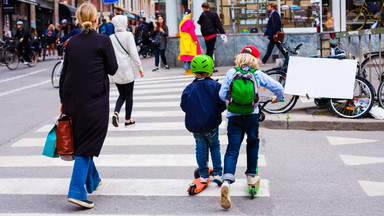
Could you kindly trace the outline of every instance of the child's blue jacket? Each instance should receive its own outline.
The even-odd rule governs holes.
[[[195,133],[199,133],[211,131],[219,126],[222,122],[222,118],[221,114],[226,108],[225,103],[219,99],[219,91],[222,85],[216,81],[209,78],[205,78],[203,79],[196,79],[190,84],[185,88],[182,94],[180,106],[182,110],[186,113],[185,120],[185,125],[188,131]]]

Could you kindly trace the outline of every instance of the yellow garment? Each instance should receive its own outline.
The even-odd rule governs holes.
[[[180,54],[178,58],[180,61],[180,56],[183,55],[196,56],[197,54],[197,46],[195,42],[189,33],[185,32],[182,32],[181,29],[183,25],[186,21],[190,19],[191,15],[190,13],[186,18],[182,20],[179,26],[180,38]]]

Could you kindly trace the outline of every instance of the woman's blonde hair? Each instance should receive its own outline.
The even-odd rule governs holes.
[[[55,26],[52,24],[51,23],[48,27],[48,30],[52,29],[53,32],[55,30]]]
[[[236,58],[235,63],[237,68],[238,67],[249,66],[249,67],[257,69],[259,65],[259,59],[254,57],[254,56],[248,53],[242,53],[236,56]]]
[[[88,2],[84,2],[84,3],[80,5],[76,12],[76,17],[77,19],[83,27],[85,32],[88,32],[92,27],[93,23],[97,18],[97,10],[95,6],[92,3]]]

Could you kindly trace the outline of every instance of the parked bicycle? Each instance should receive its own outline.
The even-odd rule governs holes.
[[[354,4],[357,5],[361,5],[355,9],[350,11],[346,16],[346,28],[351,31],[356,30],[360,30],[365,26],[363,25],[369,24],[373,25],[374,24],[381,23],[384,27],[384,22],[381,17],[382,17],[382,13],[384,6],[384,4],[379,1],[368,2],[364,1],[355,1]],[[369,18],[369,20],[367,23],[367,18]]]
[[[348,118],[359,118],[365,116],[369,111],[373,105],[374,101],[374,89],[370,82],[362,76],[356,75],[353,97],[352,99],[331,99],[327,98],[315,99],[318,105],[327,105],[331,108],[334,113],[341,117]],[[290,55],[298,55],[298,49],[302,46],[299,45],[293,50],[288,47],[286,43],[282,43],[280,46],[280,50],[283,54],[285,58],[284,63],[282,67],[273,68],[265,72],[277,81],[282,84],[283,88],[285,86],[288,64]],[[296,103],[299,96],[295,95],[290,95],[284,94],[284,96],[289,98],[285,98],[285,102],[273,104],[267,104],[264,108],[265,111],[269,113],[283,113],[287,112],[293,108]],[[273,96],[273,93],[263,89],[259,92],[265,96],[269,97]],[[335,58],[340,58],[336,56]]]
[[[358,70],[357,74],[362,77],[366,78],[372,85],[374,87],[374,91],[375,95],[381,95],[378,93],[380,84],[384,79],[384,52],[381,52],[381,57],[379,52],[371,52],[371,54],[367,53],[363,55],[364,59],[361,64],[361,70],[360,70],[358,65]]]
[[[299,50],[302,44],[297,45],[293,51],[288,47],[286,43],[280,43],[280,51],[284,57],[284,61],[282,65],[278,67],[275,67],[265,71],[268,75],[281,84],[285,86],[286,75],[288,67],[289,57],[291,55],[295,55],[295,56],[299,55]],[[273,104],[269,103],[264,106],[264,110],[268,113],[274,114],[285,113],[291,110],[295,105],[299,97],[296,95],[284,94],[285,101],[283,102]],[[266,88],[261,87],[259,91],[261,95],[270,97],[274,94]]]
[[[11,70],[13,70],[17,68],[19,63],[19,61],[16,61],[17,55],[17,53],[13,50],[9,48],[9,39],[8,39],[5,41],[0,40],[0,64],[4,66],[6,66]]]

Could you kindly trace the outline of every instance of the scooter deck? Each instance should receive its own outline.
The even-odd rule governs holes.
[[[200,178],[201,177],[197,178],[191,183],[189,188],[187,190],[188,193],[191,194],[196,194],[200,192],[207,186],[210,181],[210,177],[209,178],[208,176],[207,183],[201,183]],[[214,171],[211,168],[209,171],[209,176],[212,174],[210,173]],[[195,190],[191,193],[190,193],[189,189],[191,189]]]

